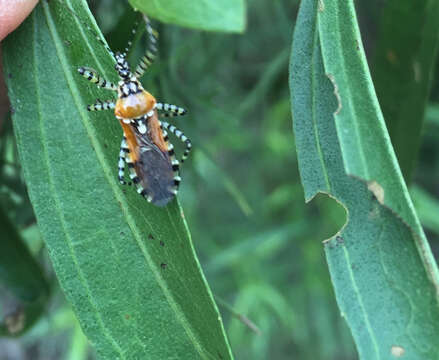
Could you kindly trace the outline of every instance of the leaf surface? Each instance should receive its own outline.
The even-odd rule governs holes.
[[[293,118],[301,177],[307,201],[320,192],[328,194],[346,207],[348,217],[347,222],[337,235],[325,242],[325,250],[339,307],[352,331],[361,359],[387,359],[403,355],[408,359],[436,359],[439,355],[436,335],[439,331],[438,282],[438,270],[410,199],[389,140],[367,66],[352,1],[334,1],[302,0],[294,36],[290,68],[290,82]]]
[[[177,0],[129,0],[132,6],[137,9],[162,22],[184,26],[201,30],[231,32],[244,32],[246,17],[244,0],[217,0],[213,1],[203,0],[202,1],[196,0],[185,1]]]
[[[131,188],[123,188],[117,180],[117,160],[122,131],[112,112],[88,113],[85,105],[95,102],[95,98],[112,99],[116,94],[97,88],[76,73],[79,66],[91,66],[109,81],[117,82],[113,60],[83,23],[89,23],[98,32],[84,1],[74,2],[42,1],[31,16],[4,43],[4,59],[10,98],[14,113],[13,119],[22,166],[38,222],[61,286],[72,304],[85,333],[102,359],[215,359],[232,357],[218,312],[197,260],[181,208],[175,200],[164,209],[149,204]]]

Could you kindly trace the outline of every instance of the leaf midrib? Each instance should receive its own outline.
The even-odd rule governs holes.
[[[81,101],[81,97],[69,70],[67,58],[64,51],[47,3],[43,1],[43,5],[50,33],[55,45],[56,51],[73,99],[75,103],[85,129],[89,136],[90,141],[96,150],[95,152],[104,173],[116,199],[120,205],[121,209],[134,238],[141,252],[153,274],[156,281],[162,290],[171,309],[173,309],[176,319],[180,322],[188,337],[201,357],[214,359],[215,357],[203,348],[201,346],[196,335],[186,317],[178,304],[174,299],[171,292],[161,277],[157,267],[154,264],[141,240],[140,232],[136,225],[134,220],[129,214],[129,206],[121,190],[119,190],[112,172],[107,164],[103,155],[104,151],[97,139],[96,133],[92,127],[88,125],[86,112],[85,111],[86,105]],[[83,32],[81,24],[78,23],[78,19],[74,16],[85,42],[89,48],[93,57],[98,65],[102,75],[106,73],[89,43],[88,39]],[[181,239],[174,222],[170,221],[174,229],[174,233]],[[148,226],[153,229],[152,224],[148,222],[147,218],[143,216]],[[167,209],[168,218],[171,219],[169,210]],[[177,315],[182,313],[182,317]],[[71,6],[70,0],[68,3]]]
[[[85,288],[87,297],[91,305],[94,309],[98,323],[106,337],[109,338],[111,344],[124,360],[125,358],[122,350],[105,325],[100,313],[97,309],[97,304],[91,292],[87,281],[79,265],[77,257],[72,244],[72,239],[67,227],[63,212],[61,208],[59,197],[58,197],[55,184],[53,182],[53,171],[50,164],[47,145],[47,141],[43,141],[47,138],[43,124],[43,114],[40,99],[40,92],[38,79],[39,75],[37,64],[36,44],[37,42],[36,36],[37,32],[36,12],[33,12],[32,17],[34,30],[33,33],[33,43],[32,45],[34,74],[37,112],[39,127],[42,141],[41,142],[43,149],[43,156],[47,170],[48,176],[48,183],[54,200],[55,206],[59,215],[60,223],[66,238],[66,242],[81,283]]]

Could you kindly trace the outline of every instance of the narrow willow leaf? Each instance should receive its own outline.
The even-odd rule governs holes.
[[[320,192],[327,193],[345,206],[348,216],[347,222],[337,235],[325,242],[325,250],[339,306],[352,331],[361,359],[387,359],[403,355],[408,359],[436,359],[439,355],[437,336],[439,329],[438,284],[437,268],[411,202],[389,140],[367,68],[352,1],[333,1],[303,0],[295,29],[290,69],[290,83],[294,126],[301,177],[307,201]]]
[[[79,66],[91,66],[110,81],[117,81],[113,60],[83,24],[91,20],[85,1],[75,2],[42,1],[24,24],[5,41],[3,51],[10,98],[14,113],[13,121],[22,165],[39,226],[61,285],[73,307],[84,332],[102,359],[166,359],[170,358],[191,359],[228,359],[232,357],[218,312],[197,260],[181,209],[175,200],[164,209],[149,204],[131,188],[123,189],[117,179],[118,148],[122,137],[120,126],[112,113],[87,113],[86,104],[94,102],[96,98],[107,99],[114,97],[112,93],[97,89],[76,73]],[[74,6],[75,15],[65,7]]]
[[[425,108],[431,85],[439,44],[439,2],[435,0],[421,0],[414,2],[410,0],[389,0],[385,4],[378,35],[378,41],[373,62],[372,73],[378,97],[386,122],[387,127],[402,171],[406,181],[409,182],[416,162],[420,140]]]
[[[163,22],[179,25],[202,30],[212,31],[235,32],[242,33],[245,29],[246,17],[244,0],[226,0],[204,1],[193,0],[189,1],[173,0],[152,0],[128,0],[133,7]]]
[[[42,268],[31,254],[16,230],[2,209],[0,209],[0,227],[1,231],[0,252],[0,336],[11,335],[15,336],[27,330],[39,317],[43,313],[48,299],[49,291],[49,286],[44,276]]]

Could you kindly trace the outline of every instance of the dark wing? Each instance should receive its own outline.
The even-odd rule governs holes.
[[[171,159],[167,151],[163,151],[156,145],[152,141],[147,133],[142,135],[135,131],[138,148],[138,159],[134,164],[136,173],[140,181],[139,185],[144,189],[144,195],[149,198],[154,205],[160,206],[164,206],[173,199],[177,188],[174,179],[174,173]]]

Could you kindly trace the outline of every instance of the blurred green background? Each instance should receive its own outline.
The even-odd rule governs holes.
[[[226,330],[236,359],[300,359],[345,360],[357,358],[351,335],[336,305],[321,242],[336,233],[346,220],[344,209],[331,199],[320,195],[306,206],[299,176],[292,127],[288,83],[288,64],[293,30],[299,1],[289,0],[249,0],[247,31],[242,35],[199,32],[155,23],[160,34],[159,59],[142,83],[160,100],[185,107],[189,112],[187,117],[171,119],[193,141],[194,151],[182,170],[183,181],[179,197],[203,268],[224,319]],[[14,224],[32,252],[43,265],[51,286],[51,297],[43,316],[26,334],[14,339],[0,338],[0,359],[93,359],[94,356],[57,284],[27,196],[13,137],[10,113],[2,115],[0,133],[0,203],[4,219]],[[435,254],[439,255],[439,81],[435,81],[426,114],[419,160],[411,187],[414,201]],[[92,10],[113,49],[124,49],[132,23],[132,11],[125,2],[114,0],[90,1]],[[375,0],[366,5],[358,3],[358,13],[364,43],[369,59],[373,56],[379,16],[384,1]],[[11,302],[7,287],[0,284],[0,316],[3,317]],[[143,51],[142,44],[132,56],[133,63]],[[258,329],[245,324],[250,320]]]

